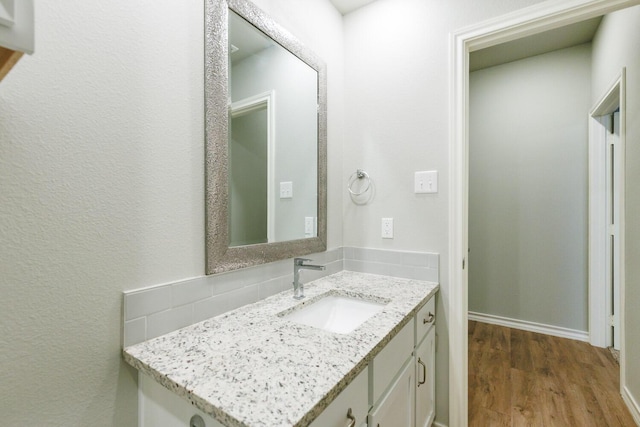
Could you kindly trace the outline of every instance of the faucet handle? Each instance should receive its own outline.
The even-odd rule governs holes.
[[[294,258],[294,265],[296,265],[300,266],[304,264],[304,262],[311,261],[312,261],[311,259],[303,258]]]

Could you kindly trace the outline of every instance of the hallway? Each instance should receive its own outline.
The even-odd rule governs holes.
[[[475,427],[516,426],[542,426],[546,427],[563,426],[617,426],[632,427],[636,426],[619,393],[619,367],[608,350],[594,347],[587,343],[477,322],[469,321],[469,426]]]

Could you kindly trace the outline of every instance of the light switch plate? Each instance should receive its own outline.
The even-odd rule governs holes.
[[[419,172],[415,172],[414,191],[416,193],[438,193],[438,176],[437,171],[421,171]]]
[[[389,238],[389,239],[393,238],[393,218],[382,218],[381,229],[381,237],[384,238]]]
[[[280,182],[280,198],[282,199],[286,199],[293,198],[293,195],[292,182]]]

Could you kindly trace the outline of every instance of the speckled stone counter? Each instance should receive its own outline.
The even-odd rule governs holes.
[[[201,410],[228,426],[305,426],[315,419],[412,317],[439,288],[435,283],[345,271],[305,284],[306,299],[300,301],[292,298],[292,291],[282,293],[154,339],[124,349],[124,359],[133,366],[192,403]],[[349,334],[338,334],[295,323],[277,315],[301,304],[310,304],[328,292],[356,296],[372,300],[389,301],[382,310]]]

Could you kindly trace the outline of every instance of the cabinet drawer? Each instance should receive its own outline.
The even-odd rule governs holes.
[[[368,370],[366,367],[309,426],[312,427],[344,427],[353,422],[355,426],[359,426],[366,422],[366,418],[369,408],[367,399],[368,395]],[[351,415],[355,420],[346,416],[351,409]]]
[[[411,356],[414,345],[414,327],[412,322],[408,322],[400,331],[383,349],[374,359],[372,363],[372,404],[376,403],[391,383],[408,358]]]
[[[435,323],[435,303],[436,299],[434,294],[430,300],[426,302],[424,306],[419,310],[415,317],[415,329],[416,333],[415,338],[415,343],[417,344],[422,340],[429,330]]]

